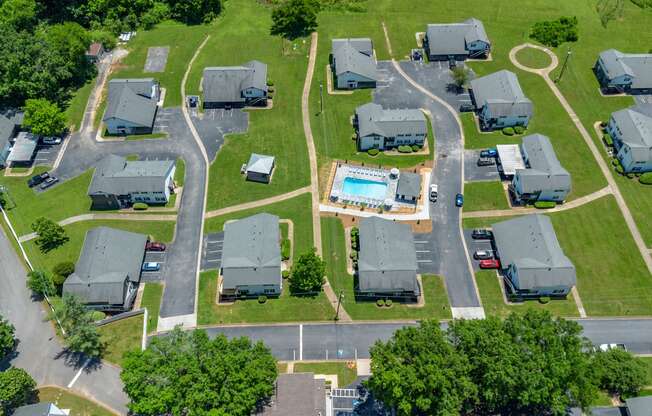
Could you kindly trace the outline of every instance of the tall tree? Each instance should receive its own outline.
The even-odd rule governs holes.
[[[37,235],[35,242],[40,248],[41,252],[46,253],[64,244],[69,241],[69,237],[67,236],[63,227],[57,223],[48,218],[42,217],[38,217],[32,225],[32,229]]]
[[[171,17],[176,20],[191,24],[208,23],[214,19],[220,14],[222,7],[221,0],[167,0],[170,7]]]
[[[279,35],[289,39],[294,39],[298,37],[307,35],[317,27],[317,15],[319,11],[319,4],[318,0],[285,0],[272,11],[272,20],[271,35]]]
[[[246,338],[229,340],[222,334],[211,340],[203,329],[186,332],[176,329],[164,337],[155,337],[145,351],[126,352],[121,375],[125,391],[131,399],[129,410],[140,415],[158,415],[162,414],[225,415],[238,416],[250,415],[258,403],[271,395],[277,374],[276,363],[269,350],[260,342],[253,344]]]
[[[0,314],[0,362],[14,349],[16,340],[15,339],[15,328],[10,322],[6,320]]]
[[[305,253],[299,256],[292,266],[289,280],[290,282],[290,290],[295,294],[306,294],[312,292],[320,291],[324,282],[325,270],[325,262],[314,252]]]
[[[99,332],[94,324],[93,313],[87,309],[80,299],[75,296],[64,295],[62,304],[54,310],[54,315],[61,324],[65,332],[64,339],[67,347],[72,351],[79,352],[95,357],[101,356],[104,349]]]
[[[44,99],[28,99],[24,107],[25,115],[23,125],[31,129],[34,134],[45,136],[52,136],[61,134],[65,128],[66,118],[65,114],[61,111],[57,104]]]
[[[469,80],[470,76],[470,70],[463,65],[459,65],[452,69],[451,73],[452,73],[453,78],[455,86],[461,89],[466,85]]]
[[[35,293],[42,296],[46,295],[50,296],[55,294],[55,289],[52,276],[49,272],[40,269],[36,269],[29,272],[27,276],[27,282],[26,280],[27,287]]]
[[[30,375],[25,370],[11,366],[9,369],[0,373],[0,415],[7,415],[12,414],[13,410],[32,401],[36,395],[36,383]]]
[[[5,0],[1,2],[0,11],[0,21],[8,24],[12,26],[17,30],[26,30],[35,25],[36,19],[37,5],[35,0]]]
[[[605,352],[597,352],[593,363],[597,372],[600,385],[601,388],[615,394],[633,396],[637,395],[640,389],[646,384],[647,374],[647,367],[641,360],[635,357],[631,353],[618,349],[612,349]]]

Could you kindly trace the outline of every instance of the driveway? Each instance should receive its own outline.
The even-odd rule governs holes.
[[[481,150],[464,150],[464,179],[469,182],[480,181],[492,181],[501,180],[500,174],[498,170],[497,164],[489,166],[478,166],[477,163]]]
[[[202,247],[202,257],[200,270],[203,271],[214,269],[219,269],[221,266],[224,232],[220,232],[218,233],[213,233],[205,235]]]
[[[201,138],[208,155],[210,161],[214,160],[219,149],[223,143],[225,134],[238,133],[242,133],[247,132],[249,116],[248,112],[238,109],[224,110],[226,109],[206,109],[203,114],[199,114],[196,110],[192,112],[192,119],[196,129]]]
[[[141,271],[141,282],[158,282],[163,280],[164,273],[165,273],[167,252],[148,251],[145,255],[144,262],[154,262],[159,263],[161,267],[159,271]]]
[[[495,248],[493,244],[493,240],[488,240],[474,239],[471,237],[472,229],[464,229],[464,235],[469,252],[469,258],[473,267],[475,272],[481,270],[479,266],[479,260],[473,259],[473,254],[478,250],[494,251],[495,253]]]

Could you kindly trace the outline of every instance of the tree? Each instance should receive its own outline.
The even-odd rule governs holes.
[[[36,383],[30,375],[25,370],[15,367],[11,367],[4,372],[0,372],[0,415],[5,414],[11,414],[13,410],[32,401],[36,396]]]
[[[36,269],[37,270],[30,271],[27,276],[27,287],[35,293],[41,296],[49,296],[55,294],[55,289],[52,277],[50,273],[44,270]]]
[[[46,253],[66,243],[69,239],[63,227],[50,219],[43,217],[38,217],[32,225],[32,229],[38,236],[34,242],[39,246],[41,252]]]
[[[325,270],[325,262],[314,252],[305,253],[299,256],[292,266],[289,280],[290,284],[290,290],[296,294],[300,294],[310,292],[320,291],[324,282]]]
[[[16,340],[15,339],[15,328],[10,322],[6,320],[0,314],[0,362],[14,349]]]
[[[53,281],[56,285],[61,286],[65,281],[68,276],[75,272],[75,264],[69,261],[65,261],[59,263],[55,265],[52,271],[54,275],[53,277]]]
[[[167,0],[169,4],[171,12],[171,17],[176,20],[190,24],[209,23],[217,17],[222,9],[221,0]]]
[[[187,332],[176,328],[165,337],[155,337],[144,351],[132,351],[125,354],[121,376],[125,391],[130,398],[129,410],[138,415],[152,415],[169,414],[182,415],[191,413],[195,415],[250,415],[258,403],[272,395],[277,374],[276,363],[268,348],[261,342],[253,344],[246,338],[228,339],[221,334],[211,340],[203,329]]]
[[[556,20],[536,22],[530,32],[530,37],[547,46],[556,47],[565,42],[573,42],[578,40],[578,31],[577,27],[578,21],[576,17],[569,17],[563,16]]]
[[[289,39],[294,39],[298,37],[307,35],[317,27],[317,14],[319,11],[319,2],[316,0],[286,0],[275,8],[272,13],[272,20],[271,35],[279,35]]]
[[[5,0],[0,7],[0,21],[8,24],[12,26],[17,30],[24,30],[28,29],[35,24],[36,18],[36,12],[37,6],[35,0]]]
[[[398,415],[452,415],[459,414],[465,400],[473,401],[478,392],[469,376],[470,366],[465,357],[455,353],[451,344],[447,342],[437,321],[424,321],[417,327],[407,327],[397,330],[391,339],[386,342],[378,341],[370,348],[372,370],[372,374],[367,383],[367,387],[372,391],[375,397],[391,408],[396,409]]]
[[[470,72],[465,66],[461,65],[462,66],[457,66],[451,70],[451,72],[453,77],[454,83],[459,89],[463,88],[468,81],[470,77]]]
[[[101,356],[104,349],[100,335],[94,323],[93,313],[87,309],[80,299],[75,296],[69,295],[64,295],[62,304],[54,310],[54,317],[58,319],[65,332],[64,339],[67,347],[72,351],[79,352],[95,357]]]
[[[595,354],[593,363],[597,371],[599,382],[601,388],[615,394],[631,396],[637,395],[639,391],[646,383],[647,366],[642,361],[628,352],[618,349],[611,349],[605,352],[600,351]]]
[[[32,133],[43,136],[53,136],[62,133],[65,128],[66,116],[59,108],[57,104],[51,102],[45,99],[27,99],[24,109],[25,110],[24,125],[31,129]]]

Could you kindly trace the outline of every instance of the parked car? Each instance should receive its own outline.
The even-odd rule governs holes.
[[[484,229],[473,229],[472,234],[472,238],[475,239],[489,239],[493,238],[493,235],[492,231]]]
[[[489,149],[482,150],[480,153],[480,157],[485,158],[493,158],[497,157],[498,153],[497,154],[497,149],[493,148],[489,148]]]
[[[198,107],[199,99],[199,97],[197,96],[188,96],[188,105],[190,108],[194,108]]]
[[[438,185],[436,184],[431,184],[430,187],[429,197],[430,201],[435,202],[437,201],[438,195]]]
[[[623,351],[627,351],[627,349],[625,345],[621,343],[610,343],[608,344],[601,344],[599,347],[600,350],[604,352],[608,351],[612,349],[622,349]]]
[[[458,193],[455,198],[455,205],[458,207],[462,207],[463,205],[464,200],[463,195]]]
[[[53,136],[51,137],[44,137],[41,139],[41,143],[47,145],[56,145],[61,144],[62,140],[62,138]]]
[[[52,186],[59,181],[58,178],[51,176],[50,176],[43,181],[40,186],[40,189],[44,190]]]
[[[474,111],[475,107],[471,104],[461,104],[459,108],[459,111],[462,112],[470,112]]]
[[[496,269],[500,268],[500,261],[496,259],[483,259],[485,260],[480,260],[479,265],[481,269]]]
[[[494,158],[484,157],[482,157],[477,160],[477,166],[492,166],[496,164],[496,162]]]
[[[145,262],[142,267],[142,271],[151,272],[159,271],[160,269],[160,263],[156,262]]]
[[[166,250],[166,245],[163,243],[156,242],[152,242],[148,241],[145,248],[148,251],[157,251],[162,252]]]
[[[493,257],[493,252],[490,250],[476,250],[474,254],[474,258],[478,260],[492,259]]]
[[[32,177],[28,180],[28,185],[30,188],[39,185],[43,182],[48,178],[50,177],[49,173],[47,172],[43,172],[43,173],[36,175]]]

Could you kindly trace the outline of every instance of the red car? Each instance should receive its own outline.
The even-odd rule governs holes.
[[[156,242],[147,242],[146,245],[145,249],[148,251],[157,251],[161,252],[166,250],[166,245],[162,243]]]
[[[479,263],[480,268],[485,269],[496,269],[500,268],[500,261],[496,259],[484,259],[486,260],[481,260]]]

